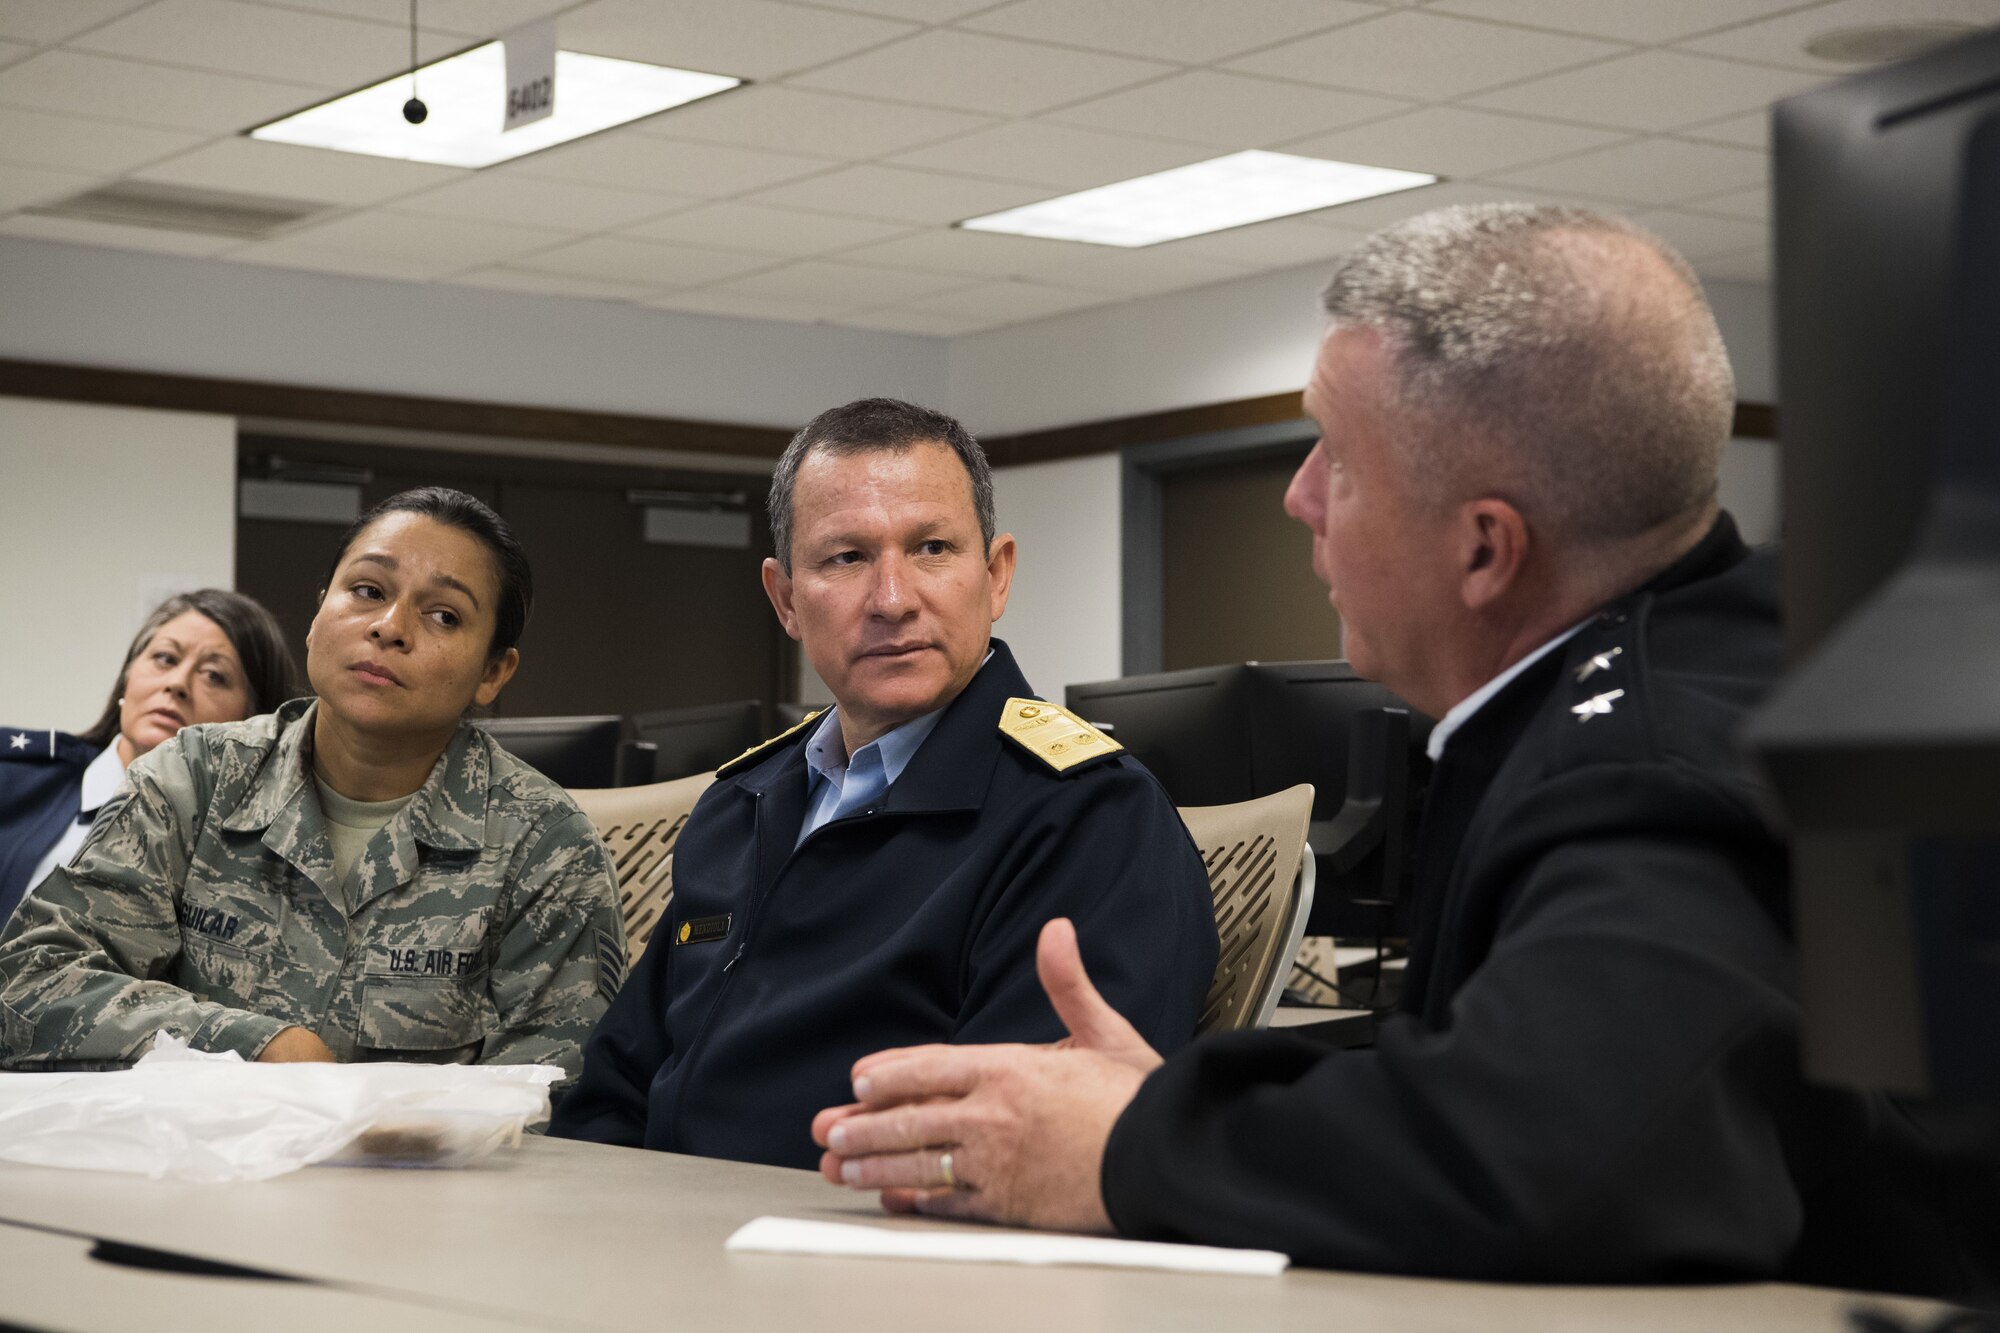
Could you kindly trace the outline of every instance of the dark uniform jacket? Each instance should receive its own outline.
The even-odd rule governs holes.
[[[1759,820],[1760,799],[1731,739],[1781,671],[1774,554],[1748,554],[1728,519],[1664,575],[1616,602],[1485,704],[1447,744],[1426,803],[1411,958],[1401,1008],[1370,1051],[1339,1052],[1272,1032],[1204,1041],[1155,1072],[1114,1127],[1102,1170],[1103,1199],[1125,1235],[1277,1248],[1313,1265],[1470,1277],[1592,1282],[1779,1276],[1822,1283],[1963,1294],[1978,1288],[1980,1266],[2000,1260],[2000,1228],[1978,1237],[1946,1220],[1957,1204],[1982,1196],[1989,1227],[2000,1207],[1993,1169],[1970,1176],[1888,1099],[1811,1088],[1802,1080],[1783,844]]]
[[[82,774],[101,749],[68,734],[55,731],[0,728],[0,927],[4,925],[31,885],[27,882],[38,864],[80,814]]]
[[[793,849],[807,809],[806,726],[726,767],[695,808],[676,848],[674,904],[587,1048],[583,1079],[557,1112],[554,1135],[801,1167],[819,1160],[808,1129],[817,1110],[851,1100],[851,1063],[882,1048],[932,1042],[1048,1041],[1065,1035],[1035,976],[1036,937],[1048,919],[1075,919],[1089,971],[1110,1002],[1156,1044],[1175,1049],[1189,1040],[1218,956],[1212,901],[1202,862],[1163,789],[1133,758],[1120,754],[1058,772],[998,731],[1005,701],[1030,691],[1006,647],[995,640],[992,657],[942,716],[878,806],[828,823]]]

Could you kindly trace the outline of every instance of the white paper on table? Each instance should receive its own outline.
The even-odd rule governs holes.
[[[973,1229],[901,1229],[765,1216],[743,1225],[725,1242],[726,1251],[1050,1265],[1114,1267],[1244,1276],[1277,1276],[1289,1266],[1289,1256],[1277,1252],[1003,1230]]]

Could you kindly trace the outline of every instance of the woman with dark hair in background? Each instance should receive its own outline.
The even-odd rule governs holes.
[[[0,728],[0,864],[0,925],[4,925],[25,893],[76,852],[96,812],[117,792],[131,763],[188,724],[238,721],[275,708],[293,695],[298,678],[297,666],[273,617],[256,601],[228,590],[204,589],[169,597],[151,613],[132,640],[104,710],[95,725],[74,736],[59,732]]]
[[[533,591],[527,559],[505,521],[473,497],[441,487],[392,496],[345,533],[307,638],[307,670],[316,695],[249,722],[187,729],[133,765],[127,786],[101,813],[81,851],[24,902],[0,942],[0,1063],[17,1068],[106,1068],[135,1060],[163,1030],[197,1048],[266,1061],[403,1059],[435,1062],[554,1063],[575,1077],[584,1040],[623,977],[625,947],[612,862],[590,824],[566,794],[463,720],[468,708],[490,704],[515,672]]]

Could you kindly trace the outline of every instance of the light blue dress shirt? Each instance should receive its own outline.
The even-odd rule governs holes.
[[[859,749],[853,756],[846,756],[836,706],[822,718],[805,750],[808,806],[795,847],[828,822],[865,809],[877,801],[900,775],[942,715],[941,708],[900,725]]]

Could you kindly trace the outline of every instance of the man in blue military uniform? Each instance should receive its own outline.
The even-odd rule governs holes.
[[[1112,740],[1037,698],[991,627],[1005,609],[1016,556],[1013,537],[995,533],[990,470],[978,445],[951,417],[892,400],[866,400],[824,413],[797,434],[776,469],[769,503],[777,557],[764,562],[764,584],[785,631],[797,639],[836,700],[835,708],[725,766],[697,806],[675,849],[675,905],[588,1047],[581,1083],[559,1108],[552,1134],[801,1167],[815,1163],[811,1113],[844,1092],[853,1060],[886,1044],[1053,1040],[1062,1028],[1035,975],[1036,939],[1046,921],[1068,916],[1089,931],[1088,962],[1101,987],[1157,1046],[1175,1049],[1189,1039],[1218,955],[1212,904],[1202,862],[1161,787]]]

